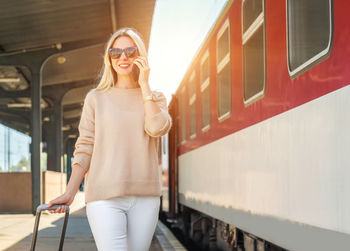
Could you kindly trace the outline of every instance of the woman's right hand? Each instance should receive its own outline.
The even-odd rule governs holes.
[[[69,206],[71,205],[74,199],[75,195],[69,193],[65,193],[55,199],[50,201],[47,205],[48,208],[54,206],[52,205],[61,204],[65,204]],[[47,210],[51,213],[63,213],[66,211],[66,207],[62,206],[61,206],[54,210]]]

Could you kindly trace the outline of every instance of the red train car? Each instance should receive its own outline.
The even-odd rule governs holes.
[[[334,0],[235,0],[228,3],[198,51],[170,103],[169,107],[174,123],[168,135],[162,137],[161,155],[165,181],[162,208],[164,216],[174,221],[185,234],[203,249],[216,250],[346,250],[350,247],[350,146],[350,114],[347,110],[350,105],[350,73],[349,69],[350,47],[347,40],[350,36],[349,1]]]

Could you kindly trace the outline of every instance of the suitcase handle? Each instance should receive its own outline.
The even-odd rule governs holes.
[[[35,249],[38,228],[41,214],[42,211],[47,210],[56,210],[58,207],[65,206],[66,208],[65,216],[61,234],[59,249],[57,250],[62,251],[65,235],[68,219],[69,215],[69,211],[70,209],[68,205],[64,204],[58,204],[54,205],[51,207],[47,207],[47,204],[42,204],[38,206],[36,212],[36,216],[34,228],[33,233],[32,242],[30,251],[34,251]]]

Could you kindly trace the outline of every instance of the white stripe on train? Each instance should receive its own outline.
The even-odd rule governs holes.
[[[217,207],[232,208],[255,214],[274,217],[350,234],[350,111],[350,87],[347,86],[295,108],[192,151],[179,156],[179,192],[185,196],[185,200],[195,200],[199,202],[207,202]]]

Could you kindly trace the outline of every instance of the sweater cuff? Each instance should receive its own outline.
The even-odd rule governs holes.
[[[72,169],[73,168],[75,164],[79,164],[86,172],[89,169],[91,157],[89,154],[83,153],[77,153],[74,157],[72,165]]]
[[[169,130],[171,126],[171,118],[168,112],[161,109],[161,111],[154,115],[150,117],[146,117],[145,120],[145,125],[144,129],[150,136],[154,137],[158,137],[166,134]]]

